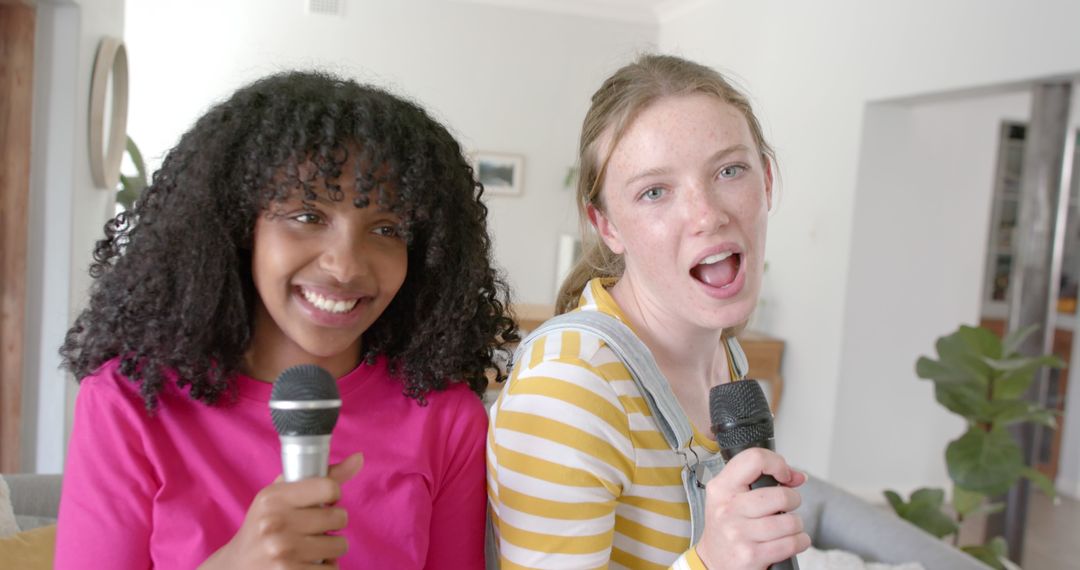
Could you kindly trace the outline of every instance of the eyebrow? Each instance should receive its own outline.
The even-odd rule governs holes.
[[[722,160],[732,154],[742,151],[749,152],[750,148],[746,145],[740,143],[720,150],[713,154],[708,160],[709,163],[714,163]],[[632,185],[642,179],[654,176],[668,174],[668,169],[664,167],[657,167],[644,170],[636,174],[627,180],[626,185]]]

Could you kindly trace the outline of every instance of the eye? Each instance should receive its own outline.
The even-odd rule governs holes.
[[[664,188],[658,187],[651,187],[643,192],[640,196],[640,198],[649,201],[654,201],[658,200],[662,197],[665,192]]]
[[[725,166],[719,170],[719,178],[728,179],[734,178],[747,169],[744,165],[737,164]]]
[[[401,234],[400,227],[395,224],[385,224],[377,226],[374,230],[375,234],[385,237],[399,237]]]
[[[306,212],[301,212],[292,216],[291,219],[302,224],[318,224],[323,220],[316,212],[305,211]]]

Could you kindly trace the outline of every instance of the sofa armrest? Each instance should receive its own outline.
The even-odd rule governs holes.
[[[822,550],[835,549],[851,552],[868,561],[896,564],[907,562],[919,562],[929,570],[944,568],[955,570],[988,570],[989,567],[951,545],[936,538],[892,513],[876,506],[819,479],[812,477],[799,489],[804,501],[797,511],[800,515],[815,547]]]
[[[62,479],[62,475],[24,474],[4,474],[3,477],[10,489],[13,509],[16,519],[23,530],[55,522],[58,515]]]

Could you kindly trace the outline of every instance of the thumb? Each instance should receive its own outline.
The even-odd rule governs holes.
[[[362,453],[355,453],[342,461],[330,467],[328,473],[328,477],[332,479],[340,485],[350,480],[360,471],[363,466],[364,460]]]

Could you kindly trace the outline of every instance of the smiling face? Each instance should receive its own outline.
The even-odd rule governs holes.
[[[353,205],[354,181],[346,175],[338,180],[345,200],[327,200],[325,188],[317,188],[318,200],[304,202],[299,196],[273,203],[255,224],[252,257],[252,274],[259,300],[254,320],[253,339],[246,360],[248,374],[263,380],[272,380],[286,367],[302,363],[319,364],[338,378],[353,369],[359,362],[361,336],[382,314],[404,282],[407,268],[407,246],[399,231],[401,219],[372,200],[369,206],[360,209]],[[353,172],[348,162],[342,172]]]
[[[615,254],[622,255],[626,268],[616,287],[616,298],[625,310],[642,313],[641,317],[715,331],[745,322],[755,306],[763,270],[767,220],[772,184],[771,172],[754,139],[744,116],[734,107],[709,94],[665,96],[641,111],[615,146],[607,166],[601,192],[602,209],[589,206],[589,215],[603,241]],[[611,144],[601,139],[601,157]]]

